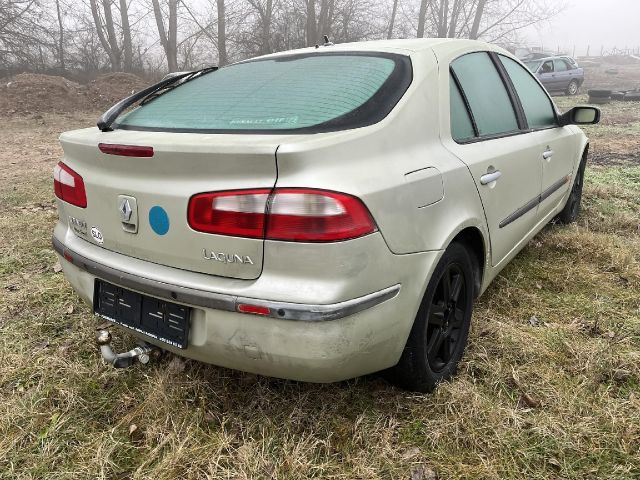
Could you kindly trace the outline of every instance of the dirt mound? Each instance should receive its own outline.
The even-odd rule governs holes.
[[[136,75],[125,73],[112,73],[101,75],[86,85],[82,85],[58,76],[23,73],[0,81],[0,114],[8,115],[17,114],[57,113],[83,111],[105,110],[120,100],[146,87],[149,83]]]
[[[148,82],[133,74],[119,72],[100,75],[87,85],[88,95],[88,100],[93,107],[100,109],[105,109],[111,106],[126,97],[150,85]]]
[[[83,102],[84,94],[82,86],[59,76],[52,76],[40,74],[33,74],[23,73],[7,79],[0,84],[0,112],[8,114],[19,113],[66,112],[77,110],[79,102]]]

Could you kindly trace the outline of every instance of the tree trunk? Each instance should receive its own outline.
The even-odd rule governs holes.
[[[226,44],[226,28],[225,5],[224,0],[217,0],[217,13],[218,17],[217,22],[217,30],[218,40],[217,44],[218,48],[218,66],[225,66],[228,62],[228,58]]]
[[[131,72],[133,69],[133,53],[131,33],[128,14],[128,8],[126,0],[119,0],[123,35],[123,54],[124,52],[123,69],[126,72]]]
[[[316,29],[315,0],[306,0],[307,11],[306,12],[306,29],[307,45],[312,46],[316,44],[318,40],[318,35]]]
[[[393,36],[393,32],[395,21],[397,11],[398,1],[399,0],[394,0],[392,10],[390,21],[387,34],[387,39],[391,39]]]
[[[59,0],[56,0],[57,17],[59,26],[59,41],[58,48],[59,60],[59,64],[61,71],[65,72],[64,49],[64,31],[61,12],[60,4]]]
[[[483,16],[484,10],[487,0],[479,0],[477,5],[473,23],[472,26],[469,37],[471,39],[477,39],[481,20]]]
[[[119,58],[113,54],[114,52],[111,47],[111,44],[105,35],[105,28],[100,17],[98,3],[97,5],[97,0],[90,0],[90,5],[93,18],[99,40],[110,61],[112,71],[117,71],[119,68]]]
[[[174,72],[178,70],[177,59],[177,12],[178,0],[169,0],[169,8],[168,31],[165,29],[163,15],[160,7],[159,0],[152,0],[155,18],[161,44],[166,55],[169,72]]]
[[[439,13],[438,18],[438,37],[442,38],[447,37],[448,18],[449,10],[449,4],[448,0],[441,0]]]
[[[425,25],[427,8],[430,2],[429,0],[421,0],[418,22],[417,33],[417,38],[423,38],[424,36]]]
[[[105,22],[105,28],[109,45],[112,53],[112,58],[114,59],[113,66],[114,71],[118,71],[121,70],[121,53],[119,47],[114,25],[111,7],[112,5],[112,0],[103,0],[103,6]]]
[[[273,0],[267,0],[262,21],[262,41],[261,50],[263,54],[267,54],[272,52],[271,43],[271,25],[273,14]]]

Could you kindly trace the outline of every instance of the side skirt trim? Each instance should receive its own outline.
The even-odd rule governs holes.
[[[571,176],[567,175],[553,184],[538,196],[528,202],[523,206],[519,208],[499,223],[499,228],[503,228],[510,224],[531,210],[535,208],[563,186],[571,180]]]

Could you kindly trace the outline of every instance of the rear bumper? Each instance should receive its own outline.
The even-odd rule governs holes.
[[[93,276],[135,291],[174,302],[194,306],[238,313],[238,306],[242,304],[258,305],[269,308],[271,313],[265,316],[286,320],[315,321],[325,321],[339,319],[373,307],[396,296],[402,287],[398,284],[354,299],[332,304],[311,304],[274,301],[215,293],[167,283],[134,275],[109,267],[82,255],[64,246],[55,236],[52,241],[54,250],[63,258],[70,263]]]
[[[240,281],[210,277],[212,282],[226,281],[227,291],[213,292],[195,288],[187,282],[178,281],[182,274],[174,268],[163,272],[163,276],[144,275],[139,266],[143,263],[130,258],[131,270],[127,271],[115,261],[115,256],[122,256],[65,236],[55,235],[53,242],[67,280],[85,301],[92,304],[96,277],[147,295],[191,306],[192,310],[188,348],[181,349],[159,342],[138,332],[130,331],[135,336],[181,356],[221,366],[275,377],[314,382],[330,382],[342,380],[385,369],[397,363],[405,344],[419,305],[423,287],[441,252],[429,252],[398,257],[398,262],[403,264],[402,276],[392,285],[361,296],[332,303],[313,304],[302,301],[310,298],[300,291],[300,302],[269,301],[260,298],[254,282]],[[237,304],[246,303],[271,304],[274,313],[270,316],[237,313]],[[155,272],[159,266],[148,264],[150,272]],[[63,240],[69,240],[73,247],[67,246]],[[171,279],[171,284],[160,280]]]

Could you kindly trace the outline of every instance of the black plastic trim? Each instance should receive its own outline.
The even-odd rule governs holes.
[[[567,175],[553,184],[542,193],[519,208],[499,223],[499,228],[503,228],[505,227],[527,213],[531,210],[536,207],[558,190],[570,180],[571,176]]]

